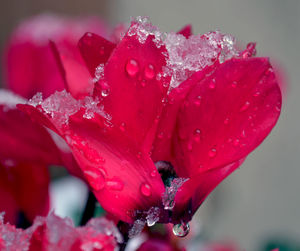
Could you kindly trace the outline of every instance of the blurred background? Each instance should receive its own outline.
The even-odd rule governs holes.
[[[210,0],[206,1],[198,0],[183,1],[179,0],[83,0],[1,0],[0,7],[0,23],[1,27],[0,40],[1,51],[12,30],[18,23],[26,18],[39,13],[48,12],[74,16],[92,14],[103,18],[111,27],[120,22],[128,22],[131,16],[149,16],[154,24],[160,27],[164,31],[176,31],[186,24],[192,24],[195,33],[204,33],[208,31],[218,29],[225,33],[233,34],[242,44],[252,41],[257,41],[258,56],[270,56],[272,62],[283,70],[288,83],[284,88],[284,98],[282,114],[277,125],[267,139],[255,152],[250,155],[242,167],[221,184],[209,197],[200,210],[193,224],[201,226],[206,236],[211,240],[234,240],[241,247],[249,251],[260,250],[268,243],[274,241],[293,246],[300,245],[300,110],[300,68],[300,0]],[[297,249],[281,249],[284,251]]]

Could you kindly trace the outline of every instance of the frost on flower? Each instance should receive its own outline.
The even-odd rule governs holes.
[[[153,41],[156,45],[158,49],[159,48],[163,45],[163,40],[164,34],[160,32],[160,30],[149,21],[151,20],[147,17],[143,17],[139,16],[131,20],[133,25],[129,28],[128,33],[129,36],[133,36],[137,35],[138,39],[140,43],[144,44],[147,39],[150,35],[154,36]]]
[[[172,181],[170,186],[165,188],[167,189],[163,195],[162,199],[164,207],[164,209],[168,210],[172,210],[173,209],[175,204],[174,201],[176,194],[178,190],[188,179],[182,178],[174,178]]]
[[[145,226],[145,222],[143,220],[139,220],[139,219],[135,221],[131,229],[130,229],[128,234],[129,238],[132,238],[137,235],[141,233]]]
[[[153,226],[157,221],[158,223],[159,219],[160,209],[157,207],[154,207],[150,208],[147,212],[146,221],[147,219],[147,225],[149,226]]]
[[[122,242],[122,238],[115,225],[110,221],[104,218],[95,218],[88,222],[86,226],[82,227],[75,227],[71,219],[67,218],[60,218],[52,213],[45,217],[37,217],[32,226],[25,230],[17,229],[13,225],[3,223],[3,216],[0,214],[0,250],[14,250],[18,251],[37,250],[80,250],[84,251],[95,250],[108,250],[113,251],[117,246],[117,242]]]
[[[168,62],[168,68],[171,69],[172,79],[171,78],[170,88],[175,88],[195,72],[203,69],[207,66],[212,65],[218,58],[220,62],[224,62],[225,60],[238,55],[238,51],[236,48],[235,40],[232,36],[223,34],[218,31],[210,32],[203,35],[192,35],[188,38],[185,38],[182,34],[168,33],[164,42],[168,52],[169,57]]]
[[[37,93],[33,98],[29,100],[28,104],[36,107],[40,105],[44,112],[48,114],[61,125],[68,124],[69,118],[70,116],[75,114],[81,109],[85,110],[83,117],[87,119],[94,118],[95,113],[100,115],[109,120],[110,116],[105,112],[103,106],[99,105],[99,99],[88,96],[80,100],[74,99],[71,94],[65,90],[63,91],[55,93],[43,101],[41,93]]]
[[[99,64],[95,71],[95,76],[93,80],[91,81],[94,83],[98,82],[101,78],[102,80],[104,76],[104,64]]]

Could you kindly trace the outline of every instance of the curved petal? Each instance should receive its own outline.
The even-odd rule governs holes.
[[[150,207],[161,204],[161,195],[164,191],[164,187],[159,175],[153,163],[147,154],[142,153],[137,149],[135,145],[123,132],[119,127],[115,127],[109,120],[105,119],[100,107],[93,113],[87,113],[87,106],[78,103],[68,94],[64,92],[55,94],[36,107],[28,105],[19,105],[20,108],[26,111],[42,123],[48,121],[45,125],[51,124],[66,141],[70,147],[75,157],[89,184],[103,208],[123,221],[130,222],[134,219],[136,210],[146,210]],[[70,116],[66,117],[66,111],[64,107],[67,109],[76,107],[77,104],[77,110],[68,111]],[[65,107],[67,103],[70,107]]]
[[[174,139],[174,153],[176,157],[174,164],[175,170],[179,176],[190,177],[214,168],[227,165],[245,157],[258,146],[269,133],[274,126],[279,116],[281,108],[281,93],[272,69],[267,59],[263,58],[249,58],[245,59],[231,59],[220,65],[208,76],[196,83],[187,96],[185,101],[185,105],[182,105],[177,119],[177,130]]]
[[[60,48],[52,41],[49,43],[57,63],[57,67],[59,68],[61,76],[67,90],[76,98],[84,97],[92,92],[93,88],[93,84],[89,73],[85,66],[83,61],[78,54],[74,47],[74,51],[70,50],[65,50],[65,48]]]
[[[164,76],[164,69],[166,65],[166,50],[164,46],[156,43],[155,36],[146,32],[141,24],[133,23],[128,32],[113,52],[104,68],[104,78],[102,82],[107,87],[99,90],[98,97],[103,97],[103,104],[107,112],[111,115],[113,124],[118,126],[135,142],[145,151],[150,151],[155,131],[157,124],[154,123],[162,109],[162,101],[166,94],[169,83],[169,77]]]
[[[243,163],[244,159],[243,159],[226,166],[215,168],[216,169],[206,171],[192,177],[181,186],[178,190],[175,197],[175,206],[173,210],[173,218],[175,222],[179,220],[185,220],[189,221],[192,217],[199,207],[218,184],[219,184]]]
[[[179,87],[172,89],[167,98],[167,102],[164,103],[163,109],[160,118],[154,142],[153,143],[152,153],[151,157],[154,162],[159,161],[164,161],[173,162],[173,157],[177,155],[172,153],[172,139],[175,132],[176,127],[176,123],[179,109],[184,102],[187,95],[197,82],[201,81],[208,74],[214,69],[215,65],[213,65],[206,68],[202,71],[197,72],[188,79],[182,83]]]
[[[18,102],[22,103],[25,101],[8,91],[1,90],[0,93],[0,160],[11,160],[21,162],[35,163],[52,164],[59,164],[60,162],[59,152],[51,137],[43,127],[36,123],[32,122],[30,118],[24,113],[18,110],[15,106]]]
[[[64,84],[62,80],[55,61],[49,46],[45,45],[39,47],[34,44],[34,41],[24,41],[12,40],[6,50],[4,67],[6,78],[6,82],[9,88],[14,92],[26,98],[30,98],[37,92],[41,92],[46,96],[48,96],[56,90],[63,90]]]
[[[96,76],[95,75],[96,68],[101,64],[105,64],[116,46],[115,44],[109,41],[104,38],[93,33],[87,32],[89,33],[85,33],[83,37],[79,40],[78,45],[81,55],[85,62],[87,66],[92,77]]]

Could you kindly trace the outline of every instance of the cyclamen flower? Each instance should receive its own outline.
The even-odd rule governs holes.
[[[11,225],[3,223],[3,216],[0,217],[0,249],[3,250],[29,251],[52,250],[63,250],[78,251],[91,250],[89,251],[103,250],[112,251],[117,249],[117,242],[122,242],[122,237],[113,223],[104,218],[91,219],[84,227],[79,227],[75,228],[72,221],[69,218],[63,219],[51,213],[51,214],[46,217],[37,217],[31,227],[25,230],[18,229]]]
[[[79,38],[87,31],[95,32],[107,37],[107,29],[103,22],[97,18],[93,17],[73,19],[55,15],[46,14],[42,14],[26,20],[17,27],[11,36],[6,46],[4,62],[4,75],[6,75],[6,83],[8,88],[14,92],[26,98],[30,98],[38,92],[42,92],[45,98],[56,91],[62,91],[64,88],[64,82],[60,75],[59,68],[56,63],[55,58],[49,46],[49,40],[54,41],[64,54],[68,63],[68,67],[72,68],[73,72],[72,77],[79,76],[88,79],[88,71],[82,65],[83,62],[76,45]],[[78,81],[79,88],[82,88],[81,83]],[[77,89],[77,86],[72,87]]]
[[[44,100],[19,107],[37,121],[54,131],[66,140],[96,197],[104,209],[122,221],[133,223],[132,234],[138,233],[147,221],[149,226],[159,222],[171,222],[175,224],[174,233],[180,236],[186,235],[189,228],[187,223],[212,190],[223,180],[241,165],[244,160],[264,139],[275,125],[281,111],[281,92],[268,59],[252,57],[255,49],[254,44],[250,44],[245,51],[239,51],[232,36],[213,31],[203,35],[191,35],[188,27],[182,31],[184,35],[172,33],[163,34],[142,17],[132,22],[130,28],[117,45],[93,33],[88,33],[79,40],[79,47],[82,55],[95,83],[94,93],[87,92],[84,98],[69,88],[70,92],[58,92]],[[62,59],[59,63],[62,68],[64,64]],[[66,74],[73,75],[65,68]]]
[[[16,103],[26,103],[25,99],[7,90],[0,90],[0,97],[0,198],[0,211],[6,211],[5,219],[11,223],[17,224],[19,214],[23,213],[27,220],[32,222],[36,215],[47,215],[49,208],[49,196],[48,192],[49,176],[46,166],[53,165],[66,165],[71,173],[77,176],[82,176],[81,170],[76,168],[76,163],[68,150],[57,137],[53,138],[43,126],[32,122],[28,116],[16,108]],[[50,15],[41,15],[22,22],[11,36],[5,52],[4,67],[7,78],[7,86],[13,91],[27,98],[39,91],[46,97],[55,91],[64,89],[64,81],[60,74],[58,65],[49,44],[49,40],[53,40],[65,54],[65,60],[71,69],[83,78],[89,79],[89,74],[84,65],[77,46],[77,40],[88,30],[105,34],[106,30],[102,22],[95,18],[90,18],[74,20]],[[78,83],[72,87],[85,89]]]

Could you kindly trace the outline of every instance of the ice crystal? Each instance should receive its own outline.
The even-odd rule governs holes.
[[[163,200],[164,209],[168,210],[172,210],[173,209],[175,205],[175,201],[174,201],[176,194],[178,190],[188,179],[182,178],[174,178],[171,183],[170,187],[166,187],[165,193],[163,195],[162,202]]]
[[[154,207],[150,208],[147,212],[146,221],[147,219],[147,224],[149,227],[152,226],[159,220],[160,210],[158,207]]]
[[[132,238],[137,235],[141,233],[144,228],[145,224],[145,221],[139,219],[135,221],[131,229],[130,229],[128,234],[129,238]]]

